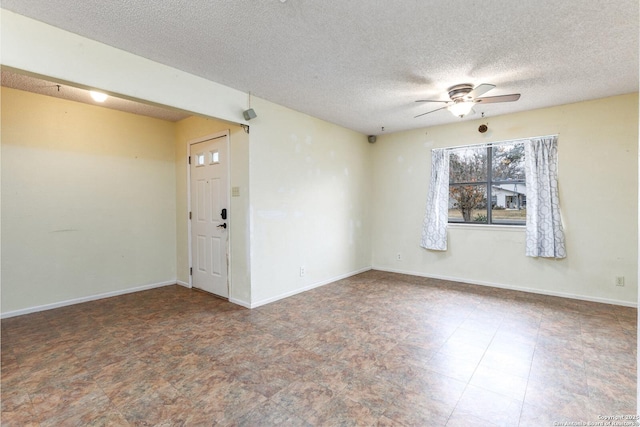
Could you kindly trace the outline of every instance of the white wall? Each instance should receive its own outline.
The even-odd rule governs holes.
[[[379,137],[373,148],[374,183],[372,204],[373,218],[373,267],[379,269],[536,291],[602,301],[629,304],[637,304],[638,251],[637,247],[638,217],[638,95],[632,94],[538,110],[399,133]],[[449,226],[449,250],[445,252],[428,251],[419,247],[420,236],[430,173],[430,150],[434,148],[496,141],[559,133],[559,177],[560,199],[566,235],[568,257],[563,260],[536,259],[524,256],[524,229],[513,229],[461,226]],[[615,277],[624,275],[626,280],[625,287],[615,287]],[[476,130],[481,123],[488,124],[490,131],[482,135]],[[398,252],[403,256],[401,262],[396,259]]]
[[[175,282],[176,275],[174,125],[169,122],[2,87],[2,264],[2,314],[141,287]]]
[[[271,103],[256,99],[253,104],[258,116],[252,123],[250,156],[251,216],[251,257],[252,301],[254,306],[362,271],[370,269],[370,215],[367,208],[371,192],[371,146],[365,136]],[[300,278],[300,267],[305,267],[305,276]]]

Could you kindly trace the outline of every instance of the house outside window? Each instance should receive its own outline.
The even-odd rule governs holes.
[[[524,158],[524,142],[509,142],[477,147],[467,147],[451,150],[449,156],[449,223],[457,223],[507,225],[526,225],[526,192]]]

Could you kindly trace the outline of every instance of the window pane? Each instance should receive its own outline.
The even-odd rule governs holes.
[[[487,152],[486,148],[467,148],[469,149],[457,150],[450,152],[450,183],[482,182],[487,180]]]
[[[493,147],[492,180],[497,181],[525,180],[524,157],[524,143],[516,143],[514,144],[501,144]]]
[[[506,209],[498,206],[494,206],[492,210],[492,222],[497,224],[504,223],[511,223],[526,224],[526,210],[525,206],[520,209]]]
[[[518,222],[524,224],[526,217],[526,186],[524,182],[520,181],[515,181],[511,182],[504,182],[493,185],[491,190],[492,196],[492,222],[496,223],[507,222]]]
[[[449,201],[449,221],[456,221],[478,223],[487,223],[487,210],[486,185],[451,185],[449,189],[450,194]]]

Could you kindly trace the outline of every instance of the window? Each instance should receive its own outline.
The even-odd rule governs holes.
[[[218,150],[214,150],[209,152],[210,156],[210,164],[217,164],[220,162],[219,159],[219,154]]]
[[[525,225],[526,215],[526,194],[524,152],[524,142],[510,142],[478,147],[468,147],[449,150],[449,204],[448,209],[449,223]]]

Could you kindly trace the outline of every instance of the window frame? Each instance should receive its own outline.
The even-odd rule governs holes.
[[[525,142],[521,140],[514,141],[504,141],[497,143],[491,143],[478,145],[477,147],[472,146],[455,147],[449,148],[450,152],[461,150],[479,150],[483,148],[486,150],[486,181],[459,182],[451,183],[451,169],[449,172],[449,192],[452,187],[458,186],[473,185],[477,186],[480,185],[485,186],[486,190],[485,199],[486,222],[481,222],[458,220],[452,220],[448,215],[448,225],[482,226],[488,226],[493,227],[497,226],[522,227],[526,227],[526,218],[520,221],[508,220],[501,220],[498,222],[494,222],[492,208],[493,186],[507,184],[524,184],[526,189],[526,174],[523,179],[509,180],[493,180],[494,148],[503,145],[515,145],[520,144],[524,146]],[[526,192],[525,194],[525,210],[526,208]]]

